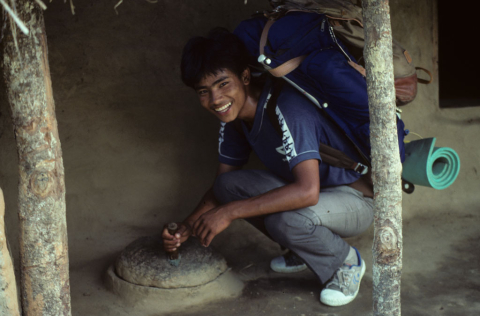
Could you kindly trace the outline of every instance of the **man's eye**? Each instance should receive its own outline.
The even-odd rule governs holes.
[[[197,91],[198,95],[203,95],[207,93],[207,91],[205,90],[199,90]]]
[[[228,82],[222,82],[220,85],[220,87],[222,87],[228,84]]]

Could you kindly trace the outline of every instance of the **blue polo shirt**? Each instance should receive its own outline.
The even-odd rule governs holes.
[[[311,159],[319,160],[319,171],[321,187],[336,186],[355,182],[361,176],[352,170],[334,167],[322,162],[319,152],[319,144],[322,143],[342,151],[355,160],[361,161],[356,151],[350,143],[313,103],[291,86],[286,83],[277,99],[277,104],[275,110],[283,135],[279,134],[271,123],[266,110],[266,106],[271,94],[271,83],[267,82],[260,96],[252,128],[249,130],[241,120],[241,130],[232,123],[221,123],[219,135],[219,162],[235,166],[242,166],[248,162],[248,158],[252,149],[269,170],[278,176],[290,182],[294,180],[291,170],[300,162]]]

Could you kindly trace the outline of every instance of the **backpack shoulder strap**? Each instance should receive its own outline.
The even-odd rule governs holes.
[[[260,56],[259,61],[264,67],[267,71],[275,77],[282,77],[286,75],[291,72],[298,67],[307,56],[305,55],[299,56],[287,61],[281,65],[275,68],[271,68],[264,62],[267,58],[264,54],[264,49],[267,42],[268,34],[271,27],[275,21],[270,18],[266,23],[266,24],[262,32],[259,44],[259,48]]]
[[[319,151],[323,162],[332,166],[352,170],[363,175],[367,173],[369,168],[363,164],[355,161],[341,151],[320,142],[319,147]],[[273,79],[274,81],[271,96],[267,103],[266,110],[269,119],[277,133],[283,138],[283,134],[275,110],[278,97],[285,83],[284,79]]]

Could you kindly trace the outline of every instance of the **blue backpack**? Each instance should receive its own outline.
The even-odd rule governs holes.
[[[258,69],[266,69],[276,77],[281,77],[304,94],[338,126],[352,143],[363,158],[366,165],[370,167],[370,142],[369,127],[370,123],[366,79],[358,69],[355,59],[346,48],[336,37],[327,17],[323,14],[300,12],[291,12],[274,22],[263,17],[257,17],[241,22],[234,32],[243,42],[247,48],[252,58],[252,67]],[[397,128],[401,162],[405,160],[404,136],[406,135],[403,122],[397,114]]]

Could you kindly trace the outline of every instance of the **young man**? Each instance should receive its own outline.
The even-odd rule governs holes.
[[[289,272],[302,269],[305,263],[318,277],[325,286],[320,295],[321,302],[335,307],[351,302],[358,293],[360,281],[365,271],[365,263],[356,249],[348,245],[342,238],[358,235],[366,230],[373,221],[373,193],[371,185],[356,172],[323,164],[319,152],[319,144],[322,143],[338,149],[358,160],[356,152],[343,137],[311,102],[289,85],[284,85],[275,105],[275,112],[283,134],[279,134],[270,120],[265,107],[272,93],[272,83],[268,81],[260,85],[254,84],[248,62],[248,53],[240,40],[231,33],[218,31],[207,38],[198,37],[190,40],[184,48],[182,59],[182,81],[196,90],[202,107],[217,117],[221,122],[219,141],[219,163],[215,183],[206,193],[194,211],[180,224],[180,230],[173,236],[163,230],[164,246],[167,251],[175,250],[191,235],[196,236],[205,247],[235,219],[247,219],[276,242],[292,251],[292,256],[275,258],[271,266],[278,271]],[[241,170],[252,149],[269,170]],[[301,260],[293,260],[297,255]]]

